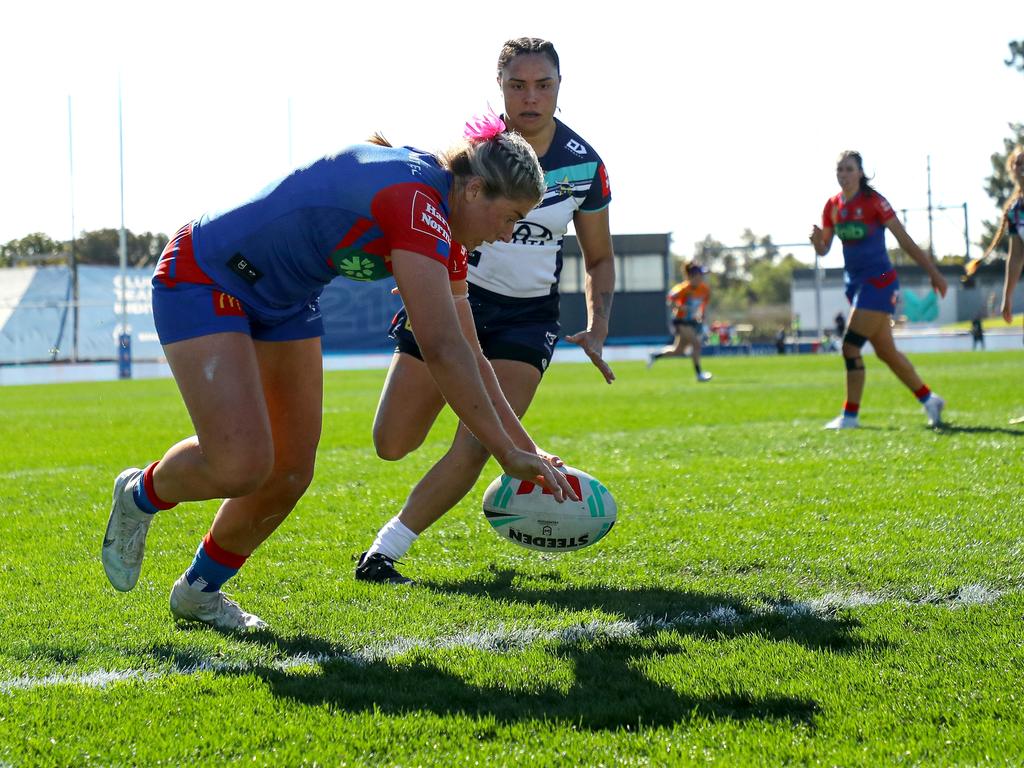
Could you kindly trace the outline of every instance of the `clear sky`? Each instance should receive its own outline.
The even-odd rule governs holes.
[[[380,130],[394,142],[441,150],[460,135],[464,121],[490,104],[501,110],[494,65],[503,40],[527,34],[553,40],[562,58],[561,118],[591,143],[608,164],[613,194],[610,219],[615,233],[673,232],[673,251],[687,256],[706,234],[735,245],[746,227],[779,243],[804,242],[827,197],[837,192],[833,163],[842,148],[861,150],[876,187],[900,210],[927,205],[927,157],[931,156],[933,204],[968,205],[972,241],[981,233],[980,221],[999,215],[982,186],[1011,121],[1024,119],[1024,76],[1004,66],[1009,40],[1024,38],[1019,0],[976,0],[966,4],[915,1],[674,3],[664,0],[553,2],[368,2],[191,0],[131,2],[36,0],[0,6],[0,104],[0,243],[38,230],[61,240],[76,232],[121,225],[118,129],[118,80],[123,104],[125,226],[134,231],[172,231],[207,209],[241,201],[289,168]],[[934,214],[936,253],[963,251],[963,213],[958,209]],[[911,210],[907,229],[923,245],[928,235],[926,213]]]

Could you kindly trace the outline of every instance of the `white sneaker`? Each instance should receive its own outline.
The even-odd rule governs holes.
[[[713,376],[710,372],[705,371],[698,374],[696,378],[697,382],[706,382],[711,380]]]
[[[111,511],[103,542],[101,557],[106,576],[115,589],[125,592],[130,591],[136,584],[140,575],[147,533],[154,516],[139,509],[132,498],[132,487],[144,470],[137,468],[130,468],[123,471],[115,480]]]
[[[655,353],[650,353],[648,356],[648,360],[646,366],[647,370],[648,369],[652,368],[657,358]]]
[[[823,428],[832,430],[853,429],[859,427],[859,417],[856,415],[850,416],[843,413],[827,423]]]
[[[190,586],[183,575],[175,582],[170,594],[170,611],[177,619],[203,623],[224,631],[247,631],[267,628],[267,624],[257,616],[246,612],[233,600],[220,591],[212,592],[203,592]]]
[[[946,402],[933,391],[923,405],[928,417],[928,425],[932,427],[941,425],[941,414]]]

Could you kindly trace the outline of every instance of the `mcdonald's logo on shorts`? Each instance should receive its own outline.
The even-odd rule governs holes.
[[[245,312],[239,300],[233,296],[221,291],[214,291],[212,295],[214,312],[216,316],[245,316]]]

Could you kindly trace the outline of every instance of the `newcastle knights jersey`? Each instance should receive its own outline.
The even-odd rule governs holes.
[[[540,161],[545,174],[546,191],[541,203],[516,224],[510,243],[497,242],[485,244],[469,255],[469,283],[504,296],[520,298],[531,298],[557,295],[557,286],[562,265],[562,242],[576,211],[595,212],[605,208],[612,201],[607,171],[600,157],[581,137],[555,118],[556,130],[549,148]]]
[[[394,148],[362,143],[318,160],[273,183],[244,204],[225,211],[205,215],[193,224],[192,235],[195,257],[200,268],[218,284],[269,321],[286,317],[317,298],[327,283],[339,276],[360,282],[390,277],[390,254],[393,249],[408,250],[445,264],[452,280],[465,279],[465,250],[452,241],[448,223],[448,193],[453,179],[433,155],[407,147]]]
[[[893,269],[886,247],[885,236],[885,225],[896,216],[887,200],[877,192],[869,194],[858,191],[849,201],[844,201],[841,192],[828,200],[823,211],[822,226],[833,230],[843,243],[844,265],[848,280],[858,282]]]

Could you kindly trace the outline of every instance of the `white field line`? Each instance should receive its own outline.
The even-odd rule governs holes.
[[[435,638],[399,638],[380,645],[371,645],[349,651],[325,654],[297,654],[265,663],[255,662],[202,661],[191,665],[175,664],[159,669],[98,670],[89,673],[35,677],[26,676],[0,681],[0,695],[52,686],[71,686],[99,688],[126,681],[149,681],[177,675],[192,675],[205,672],[242,674],[259,669],[283,671],[334,663],[361,665],[384,661],[416,650],[469,649],[506,654],[539,643],[572,646],[603,639],[625,640],[648,632],[681,628],[711,628],[732,629],[767,618],[778,617],[788,620],[831,615],[838,610],[877,605],[914,606],[936,606],[954,609],[966,606],[991,604],[1007,593],[977,584],[961,587],[953,594],[928,593],[922,598],[910,600],[879,593],[829,593],[813,600],[797,602],[768,601],[750,611],[741,612],[730,606],[717,606],[702,612],[684,612],[671,616],[647,616],[632,620],[586,622],[559,629],[548,629],[499,626],[493,629],[469,631]]]

